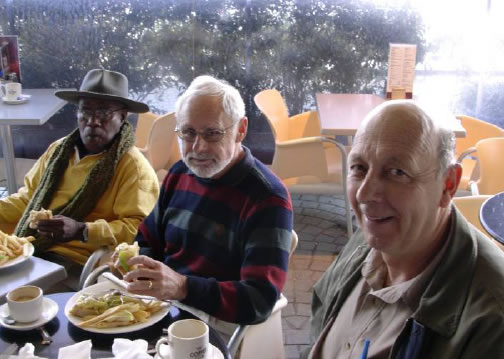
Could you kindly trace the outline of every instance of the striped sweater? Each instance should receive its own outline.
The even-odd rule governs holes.
[[[245,148],[245,157],[218,180],[198,178],[181,160],[174,165],[163,182],[159,199],[153,211],[140,226],[137,238],[143,253],[163,262],[176,271],[187,276],[188,296],[182,302],[222,320],[240,324],[252,324],[264,321],[270,314],[286,280],[293,218],[290,195],[280,180],[265,166],[251,155],[249,149]]]

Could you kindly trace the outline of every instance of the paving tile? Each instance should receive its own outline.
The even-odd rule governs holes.
[[[317,235],[323,231],[323,229],[317,226],[312,225],[307,225],[303,231],[306,233],[311,234]]]
[[[285,318],[285,322],[288,323],[289,327],[293,329],[308,329],[310,328],[306,328],[306,325],[309,321],[309,317],[303,316],[293,316]]]
[[[299,291],[303,292],[309,292],[312,290],[314,282],[310,279],[306,279],[308,280],[295,280],[294,283],[294,289],[295,293]]]
[[[320,227],[320,223],[324,220],[319,218],[308,216],[304,216],[303,220],[302,218],[302,223],[309,224]]]
[[[302,303],[311,304],[312,295],[312,291],[308,291],[310,292],[296,292],[294,293],[295,297],[295,303]],[[313,277],[314,272],[310,272],[311,276]]]
[[[312,271],[320,271],[325,272],[331,263],[332,262],[326,261],[322,261],[314,259],[314,260],[311,264],[309,269]]]
[[[306,194],[302,194],[301,197],[302,200],[309,201],[314,201],[318,202],[319,198],[319,196],[317,195]]]
[[[285,348],[285,358],[288,359],[299,359],[300,355],[299,346],[297,345],[286,345]]]
[[[319,243],[316,247],[317,251],[332,252],[336,253],[340,248],[338,245],[330,243]]]
[[[294,270],[293,272],[294,277],[296,280],[301,279],[310,280],[311,278],[311,271],[309,270]]]
[[[309,318],[311,314],[311,306],[310,304],[302,303],[295,303],[294,305],[296,314],[300,316],[305,316]]]
[[[291,344],[306,345],[310,344],[310,339],[309,330],[296,330],[288,329],[284,331],[284,343],[288,345]]]
[[[292,269],[305,269],[309,268],[311,261],[310,259],[300,259],[293,257],[292,264]]]

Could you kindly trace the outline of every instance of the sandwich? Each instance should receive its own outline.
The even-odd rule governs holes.
[[[42,208],[38,211],[35,210],[31,210],[29,216],[29,228],[34,229],[36,229],[40,220],[50,219],[53,217],[52,212],[51,210],[46,210]]]
[[[113,257],[118,258],[119,263],[119,267],[117,268],[122,275],[124,275],[128,272],[136,268],[136,266],[129,266],[127,263],[129,259],[135,256],[139,256],[139,247],[137,242],[135,242],[131,245],[126,243],[122,243],[117,246],[114,253]]]

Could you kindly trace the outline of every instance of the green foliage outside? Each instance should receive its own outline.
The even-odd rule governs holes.
[[[227,80],[239,88],[246,102],[250,123],[249,132],[270,132],[267,124],[253,104],[253,96],[262,89],[274,87],[280,90],[286,99],[291,115],[314,106],[314,93],[324,91],[347,93],[384,93],[389,43],[417,43],[417,61],[421,61],[425,53],[423,26],[419,15],[406,7],[393,9],[379,8],[367,1],[345,0],[176,0],[74,0],[18,0],[7,3],[0,0],[0,32],[19,35],[24,83],[28,87],[78,87],[83,76],[91,68],[101,67],[121,71],[129,77],[132,96],[152,103],[157,113],[172,110],[154,99],[168,89],[184,90],[196,75],[210,74]]]

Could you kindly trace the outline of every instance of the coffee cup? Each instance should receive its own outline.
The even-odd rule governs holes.
[[[206,323],[199,320],[193,319],[187,319],[174,322],[168,328],[168,338],[161,338],[156,344],[156,352],[161,359],[210,359],[209,329]],[[168,350],[162,353],[161,346],[163,344],[168,344]]]
[[[22,85],[19,83],[10,82],[2,84],[2,90],[3,94],[8,101],[14,101],[18,99],[21,96],[22,92]]]
[[[25,323],[36,321],[42,315],[43,299],[43,291],[41,288],[34,286],[22,286],[10,291],[7,295],[7,302],[10,316],[18,322]]]

